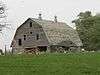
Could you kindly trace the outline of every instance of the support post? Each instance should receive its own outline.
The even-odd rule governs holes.
[[[47,46],[47,51],[45,52],[50,53],[50,49],[51,51],[50,46]]]

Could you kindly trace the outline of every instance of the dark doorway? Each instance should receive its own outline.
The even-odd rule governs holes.
[[[18,45],[21,46],[22,44],[22,40],[20,39],[18,39]]]
[[[47,46],[38,46],[39,51],[42,52],[42,51],[46,52],[47,50]]]

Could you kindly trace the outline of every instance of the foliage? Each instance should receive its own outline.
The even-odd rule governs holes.
[[[86,50],[99,50],[100,48],[100,32],[99,34],[100,30],[100,17],[96,16],[92,16],[90,11],[87,11],[83,13],[82,11],[78,16],[79,16],[78,19],[77,19],[72,22],[76,24],[76,30],[78,31],[81,41],[82,39],[83,46],[85,49]]]
[[[5,4],[1,1],[0,2],[0,33],[4,27],[5,29],[6,23],[5,24],[6,20],[5,18],[7,17],[6,14],[6,8]]]

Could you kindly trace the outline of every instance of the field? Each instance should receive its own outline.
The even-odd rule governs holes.
[[[97,52],[93,53],[77,53],[61,54],[50,54],[34,55],[17,55],[9,56],[11,55],[5,56],[0,56],[0,75],[100,75],[100,53],[96,53]]]

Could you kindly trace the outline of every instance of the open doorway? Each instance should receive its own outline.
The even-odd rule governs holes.
[[[39,51],[42,52],[44,51],[45,53],[47,50],[47,46],[38,46]]]

